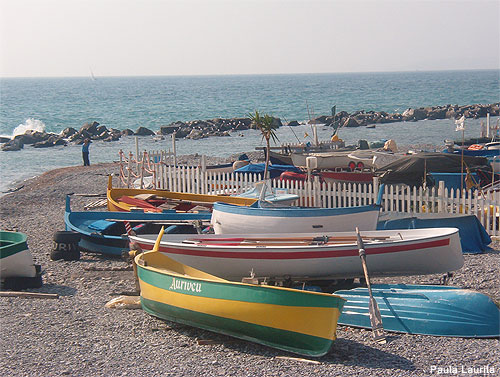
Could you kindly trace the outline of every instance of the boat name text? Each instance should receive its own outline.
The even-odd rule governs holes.
[[[169,286],[169,290],[179,290],[195,292],[201,292],[201,283],[198,283],[186,281],[180,281],[175,278],[174,277],[170,287]]]

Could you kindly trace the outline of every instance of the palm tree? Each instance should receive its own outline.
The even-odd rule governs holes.
[[[265,164],[264,179],[266,179],[268,174],[268,169],[270,154],[270,142],[271,138],[274,142],[279,141],[275,131],[278,127],[278,126],[275,122],[273,117],[267,114],[261,116],[257,110],[256,110],[254,114],[248,114],[251,120],[256,129],[259,129],[262,135],[262,138],[266,140],[266,159]]]

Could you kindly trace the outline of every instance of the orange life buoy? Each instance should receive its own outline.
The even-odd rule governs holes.
[[[468,147],[468,150],[479,150],[483,149],[483,145],[477,144],[473,144]]]

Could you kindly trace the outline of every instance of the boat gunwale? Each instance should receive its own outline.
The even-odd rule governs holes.
[[[330,208],[310,207],[271,207],[240,206],[229,203],[215,202],[214,204],[212,213],[217,211],[223,214],[230,214],[250,216],[261,216],[281,218],[284,217],[305,217],[309,219],[315,217],[320,218],[332,216],[348,215],[359,214],[367,212],[380,212],[381,205],[371,204],[359,206]]]
[[[29,249],[27,242],[27,236],[25,233],[13,231],[0,230],[0,236],[3,241],[3,236],[7,234],[9,239],[5,239],[5,241],[9,241],[9,244],[0,247],[0,259],[7,258],[18,253]]]
[[[162,240],[160,241],[160,246],[166,246],[184,249],[224,249],[234,249],[234,248],[246,250],[264,249],[267,251],[275,249],[279,250],[283,250],[292,248],[301,250],[308,249],[312,251],[318,251],[327,250],[332,248],[342,250],[355,246],[358,251],[356,241],[349,241],[349,243],[329,244],[289,245],[278,245],[240,244],[236,245],[232,244],[225,245],[221,244],[207,244],[185,243],[180,241]],[[367,253],[375,247],[397,246],[403,244],[411,243],[416,245],[424,242],[437,241],[441,239],[450,238],[455,234],[459,232],[459,228],[436,228],[444,231],[441,233],[418,238],[381,240],[380,242],[370,242],[370,240],[364,241]],[[144,238],[148,235],[139,235],[133,236],[134,241],[141,242],[148,244],[154,244],[154,239]],[[219,238],[210,239],[210,241],[216,242],[220,239],[229,236],[236,236],[238,235],[221,234]],[[196,241],[196,235],[169,235],[180,239],[184,236],[194,237],[193,241]],[[261,236],[270,240],[272,234]],[[258,240],[257,234],[253,239]],[[199,235],[202,237],[206,237],[206,235]],[[241,238],[246,238],[243,234]],[[397,236],[396,232],[393,236]]]
[[[153,194],[167,198],[166,195],[162,196],[161,194],[171,194],[174,196],[179,196],[186,197],[185,201],[196,202],[203,202],[209,204],[216,203],[217,199],[228,198],[232,201],[240,204],[234,204],[237,205],[247,206],[254,203],[259,199],[255,198],[248,198],[233,196],[219,196],[215,200],[214,195],[206,194],[197,194],[176,192],[164,189],[153,189],[155,190],[147,189],[123,188],[112,188],[112,178],[111,174],[108,178],[108,184],[106,194],[108,211],[123,211],[128,212],[132,206],[128,205],[125,205],[118,200],[118,197],[125,196],[131,196],[130,193],[133,192],[133,196],[141,194]],[[214,199],[205,201],[199,199]],[[175,200],[180,198],[171,198]],[[145,211],[150,212],[145,209]]]
[[[141,253],[136,256],[134,260],[138,268],[141,268],[147,270],[163,275],[167,275],[179,278],[206,282],[215,284],[230,285],[249,287],[253,289],[262,290],[266,291],[271,290],[285,291],[300,295],[305,293],[328,298],[333,297],[345,302],[348,301],[339,295],[321,292],[302,290],[284,287],[258,284],[253,284],[234,281],[229,280],[215,276],[192,267],[189,268],[213,276],[213,278],[207,278],[192,276],[188,274],[182,274],[179,272],[148,264],[147,260],[143,259],[156,251],[146,251],[148,252]],[[138,262],[141,260],[147,263],[145,265]],[[185,265],[181,262],[173,261],[177,264]],[[172,259],[164,254],[163,257],[170,259]]]

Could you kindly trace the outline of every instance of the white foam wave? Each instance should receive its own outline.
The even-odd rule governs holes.
[[[45,130],[45,124],[40,120],[32,118],[28,118],[23,124],[20,124],[13,130],[12,137],[23,134],[28,130],[32,130],[40,132],[44,132]]]

